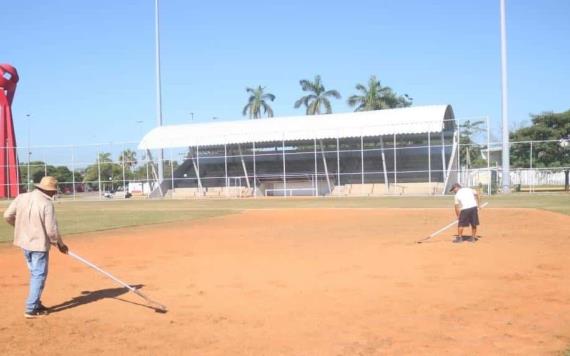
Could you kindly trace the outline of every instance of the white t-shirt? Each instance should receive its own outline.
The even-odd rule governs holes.
[[[455,204],[460,206],[460,210],[463,210],[475,207],[478,205],[475,197],[476,193],[473,189],[469,188],[460,188],[455,195]]]

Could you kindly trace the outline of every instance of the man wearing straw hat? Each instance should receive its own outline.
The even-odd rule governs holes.
[[[21,194],[12,202],[4,213],[4,219],[11,225],[15,227],[14,234],[14,245],[23,249],[30,274],[29,294],[26,303],[25,318],[37,318],[48,314],[47,308],[43,306],[40,300],[48,272],[49,252],[51,245],[56,245],[61,253],[67,254],[68,248],[61,239],[58,228],[53,201],[53,197],[57,192],[57,179],[50,176],[44,176],[33,192]]]

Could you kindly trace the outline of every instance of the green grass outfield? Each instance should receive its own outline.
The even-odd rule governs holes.
[[[60,229],[64,236],[81,233],[114,229],[118,228],[181,221],[186,221],[238,213],[246,209],[276,209],[313,208],[451,208],[453,204],[453,197],[390,197],[336,198],[274,198],[211,200],[116,200],[94,201],[56,201],[56,207]],[[490,207],[537,208],[570,215],[570,194],[565,193],[553,194],[537,194],[519,193],[506,196],[483,197],[483,201],[490,201]],[[0,223],[0,242],[12,241],[12,229],[7,223]],[[6,208],[9,202],[5,201],[0,203],[2,211]]]

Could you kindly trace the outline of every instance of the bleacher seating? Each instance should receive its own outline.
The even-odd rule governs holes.
[[[348,195],[353,196],[369,196],[372,192],[374,184],[349,184],[350,187]]]
[[[172,198],[175,199],[185,199],[202,197],[203,195],[203,191],[202,191],[198,188],[176,188],[172,193]]]

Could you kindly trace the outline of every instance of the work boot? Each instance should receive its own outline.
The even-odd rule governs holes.
[[[24,313],[24,317],[27,319],[31,319],[40,318],[48,315],[48,311],[46,310],[41,310],[37,309],[33,311],[27,311]]]

